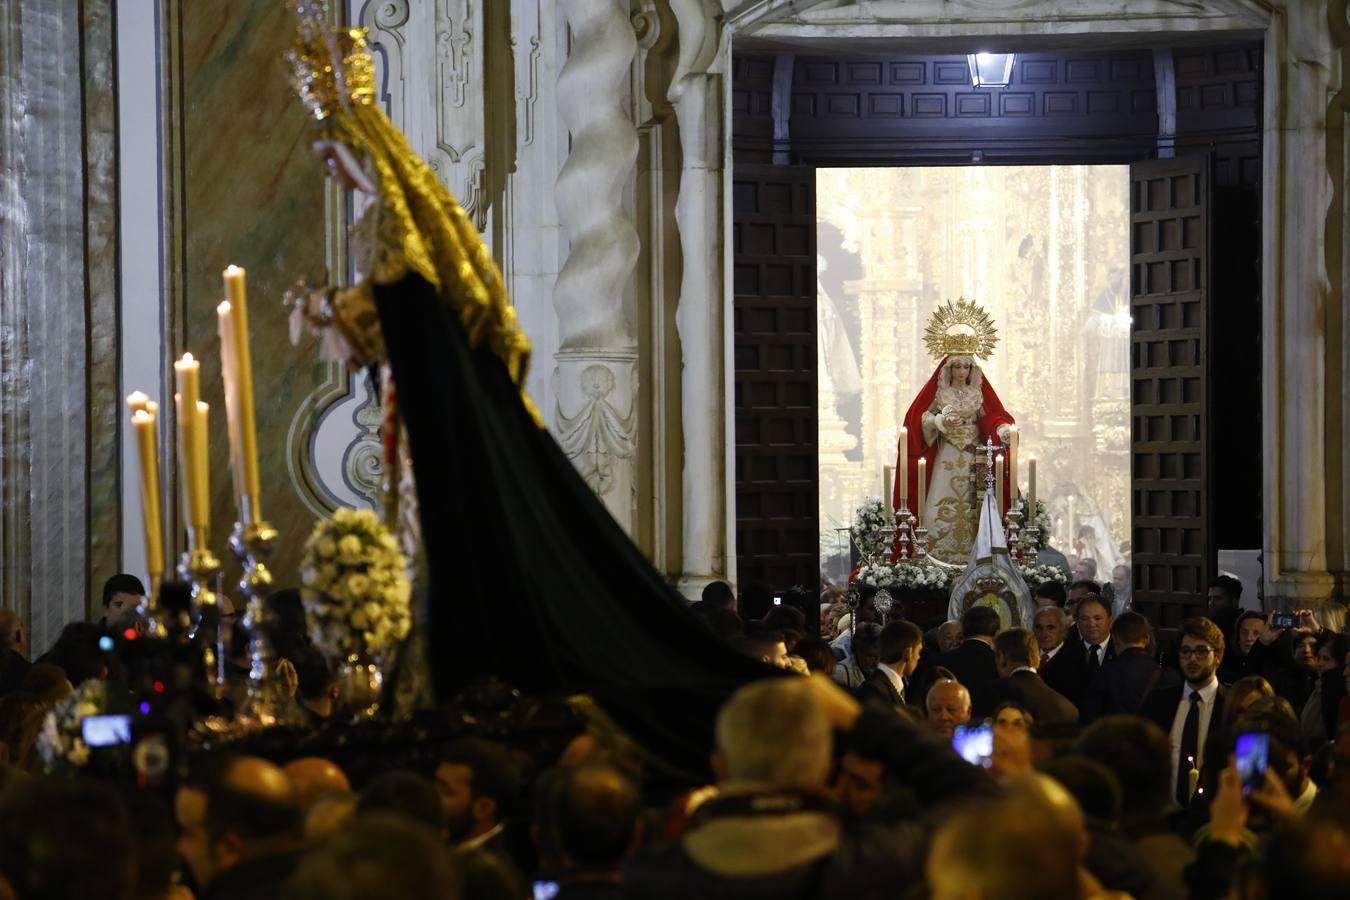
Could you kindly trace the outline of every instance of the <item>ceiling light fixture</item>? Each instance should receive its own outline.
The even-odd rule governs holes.
[[[1009,53],[980,53],[967,55],[973,87],[1005,87],[1010,83],[1015,54]]]

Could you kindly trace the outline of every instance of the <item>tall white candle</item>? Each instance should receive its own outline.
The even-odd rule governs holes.
[[[901,506],[907,505],[908,497],[908,474],[909,470],[908,459],[908,429],[902,425],[899,430],[899,462],[900,496]]]
[[[1028,456],[1028,495],[1027,514],[1029,522],[1035,518],[1037,467],[1037,462],[1035,454],[1033,453]]]
[[[883,465],[882,480],[882,491],[884,508],[888,517],[894,518],[893,495],[893,468],[889,465]]]
[[[921,457],[917,462],[917,476],[918,508],[915,515],[922,520],[926,512],[927,480],[926,476],[927,460]]]

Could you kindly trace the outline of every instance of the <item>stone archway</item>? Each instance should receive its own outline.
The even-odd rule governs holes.
[[[671,87],[684,154],[676,215],[685,263],[677,319],[684,358],[682,415],[685,437],[683,567],[681,586],[690,594],[712,577],[735,577],[731,457],[729,322],[731,290],[725,255],[729,239],[729,110],[724,98],[733,42],[797,49],[847,41],[851,47],[975,49],[989,40],[1047,45],[1157,43],[1160,35],[1179,42],[1220,35],[1261,37],[1265,47],[1263,271],[1264,390],[1265,512],[1264,560],[1266,597],[1320,605],[1336,594],[1350,557],[1347,539],[1349,463],[1338,449],[1350,435],[1350,416],[1342,415],[1342,363],[1350,338],[1342,311],[1346,294],[1342,263],[1350,253],[1340,222],[1346,160],[1344,130],[1328,130],[1328,118],[1343,123],[1339,84],[1332,84],[1333,55],[1347,53],[1343,2],[1334,34],[1328,30],[1329,0],[1295,4],[1249,0],[1208,0],[1202,4],[1151,0],[1130,4],[1125,14],[1118,3],[1012,0],[670,0],[679,23],[679,61]]]

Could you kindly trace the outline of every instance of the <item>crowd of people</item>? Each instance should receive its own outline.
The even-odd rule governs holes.
[[[601,714],[579,717],[576,729],[546,748],[507,733],[463,735],[411,755],[376,752],[377,764],[345,768],[340,754],[264,753],[226,747],[187,754],[170,778],[156,780],[101,770],[52,773],[34,749],[53,709],[81,683],[125,679],[124,645],[106,638],[134,625],[143,587],[130,576],[117,576],[105,587],[103,621],[69,625],[53,648],[33,661],[18,617],[0,614],[0,898],[199,898],[581,900],[588,898],[1097,898],[1350,898],[1350,709],[1346,638],[1300,610],[1293,623],[1241,610],[1239,583],[1222,577],[1210,588],[1206,616],[1187,619],[1162,641],[1145,615],[1115,611],[1094,582],[1041,586],[1031,628],[1002,628],[996,610],[978,605],[925,631],[892,608],[830,590],[817,598],[712,583],[692,609],[709,635],[766,664],[763,675],[730,695],[714,722],[707,773],[671,773]],[[294,701],[310,725],[345,715],[331,670],[297,635],[276,634]],[[1258,772],[1237,757],[1255,735],[1266,750]],[[303,629],[282,613],[279,628]]]

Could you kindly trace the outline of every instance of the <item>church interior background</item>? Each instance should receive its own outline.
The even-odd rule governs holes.
[[[592,485],[647,557],[690,597],[711,579],[746,580],[758,534],[790,533],[812,576],[819,567],[820,525],[815,328],[789,374],[808,386],[809,426],[763,483],[763,519],[750,526],[737,471],[746,441],[737,432],[735,205],[752,165],[840,178],[918,178],[915,170],[822,167],[908,164],[892,138],[963,128],[961,140],[924,139],[921,165],[958,165],[968,186],[1018,171],[972,164],[973,135],[1023,137],[1049,125],[1081,127],[1056,147],[1086,147],[1099,124],[1130,144],[1130,154],[1072,162],[1115,163],[1208,153],[1218,189],[1244,190],[1253,207],[1240,242],[1222,234],[1213,274],[1226,302],[1240,292],[1248,305],[1217,317],[1219,383],[1244,382],[1240,403],[1205,407],[1225,422],[1201,478],[1160,474],[1157,493],[1204,488],[1218,505],[1209,520],[1243,526],[1242,547],[1259,548],[1265,601],[1338,606],[1350,566],[1350,377],[1350,229],[1344,228],[1347,173],[1344,73],[1350,70],[1350,19],[1336,0],[592,0],[585,2],[349,0],[331,5],[335,19],[369,28],[380,74],[379,101],[468,211],[496,257],[535,355],[528,390],[556,435],[564,422],[606,421],[593,443],[568,452],[597,473]],[[284,4],[271,0],[15,0],[0,5],[0,515],[0,604],[18,610],[38,646],[98,606],[95,588],[113,571],[143,571],[135,442],[123,399],[137,388],[168,397],[171,360],[190,350],[211,370],[221,269],[232,262],[247,268],[254,313],[263,504],[285,538],[275,558],[279,581],[294,582],[299,538],[338,503],[374,502],[376,429],[365,383],[289,344],[280,297],[295,277],[346,271],[348,210],[320,181],[281,61],[291,36]],[[1073,274],[1078,312],[1034,334],[1011,302],[1037,264],[1050,271],[1070,264],[1043,231],[993,239],[1013,291],[944,282],[940,267],[924,274],[922,305],[967,291],[992,307],[1003,338],[991,364],[1008,409],[1045,429],[1043,457],[1069,459],[1054,441],[1114,446],[1116,357],[1098,354],[1099,372],[1079,369],[1089,344],[1112,331],[1110,263]],[[964,74],[964,54],[983,48],[1041,56],[1042,80],[974,90]],[[1051,366],[1040,339],[1074,344],[1074,366],[1054,368],[1055,391],[1027,389],[1030,366]],[[1099,169],[1036,168],[1062,191],[1093,192]],[[234,520],[225,478],[216,478],[211,532],[223,539]],[[1115,487],[1090,488],[1115,533],[1126,528]],[[840,219],[813,175],[804,216]],[[802,65],[813,53],[841,75],[830,84]],[[886,416],[854,451],[868,451],[897,424]],[[814,299],[815,246],[796,263]],[[211,442],[215,471],[226,470],[223,421]],[[874,493],[879,465],[872,459],[857,490]],[[1226,537],[1206,537],[1196,552],[1212,555]],[[1200,596],[1174,590],[1179,611]],[[165,528],[182,549],[180,521]]]
[[[1128,167],[1053,165],[817,169],[816,175],[820,542],[825,577],[837,583],[847,577],[848,527],[861,500],[880,495],[882,465],[894,465],[898,429],[910,400],[932,372],[933,363],[917,338],[936,304],[960,296],[979,301],[998,326],[999,346],[982,367],[1022,430],[1022,451],[1040,459],[1039,492],[1056,526],[1053,545],[1071,550],[1072,536],[1092,534],[1085,551],[1106,574],[1125,557],[1130,531],[1129,402],[1130,312],[1126,276],[1129,247]]]

